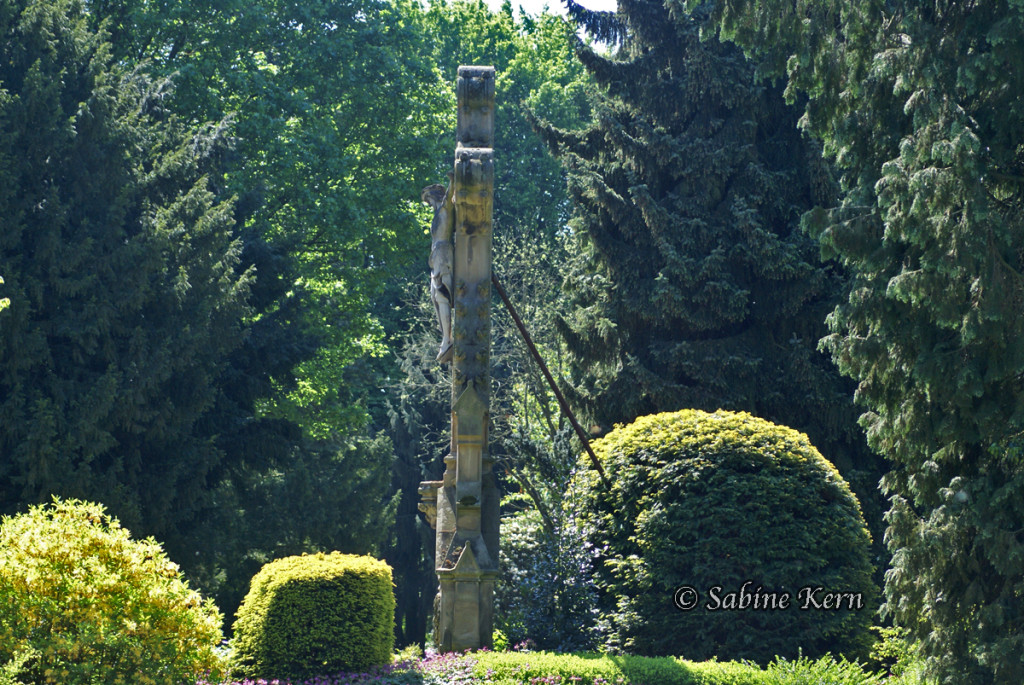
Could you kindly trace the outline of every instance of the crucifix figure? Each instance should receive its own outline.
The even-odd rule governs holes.
[[[430,230],[432,242],[429,263],[431,272],[430,281],[430,296],[434,305],[442,335],[442,339],[436,360],[441,363],[451,362],[453,345],[451,331],[453,298],[452,293],[453,253],[452,236],[454,216],[452,199],[454,184],[449,173],[449,185],[447,189],[439,184],[428,185],[422,192],[421,199],[435,210]]]
[[[435,184],[424,189],[422,199],[434,209],[431,256],[431,296],[443,335],[437,361],[451,364],[452,392],[451,453],[445,457],[443,480],[420,483],[421,509],[435,530],[435,566],[440,586],[435,619],[435,643],[442,653],[492,646],[494,584],[497,580],[499,499],[488,446],[490,380],[489,376],[492,214],[494,181],[493,142],[495,75],[493,67],[461,66],[458,73],[457,92],[458,118],[454,167],[448,188]]]

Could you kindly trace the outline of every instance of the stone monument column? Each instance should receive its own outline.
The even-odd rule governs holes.
[[[452,180],[454,210],[452,274],[452,439],[443,480],[422,482],[419,490],[424,501],[420,506],[436,530],[435,559],[440,588],[436,611],[435,642],[441,652],[492,647],[494,584],[498,575],[499,499],[488,448],[490,379],[489,374],[492,217],[494,178],[493,151],[495,75],[494,67],[461,66],[457,76],[457,142]]]

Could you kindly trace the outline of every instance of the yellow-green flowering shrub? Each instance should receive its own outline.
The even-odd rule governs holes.
[[[135,540],[99,504],[55,499],[50,505],[33,506],[27,513],[4,518],[0,526],[0,664],[29,649],[36,654],[23,672],[26,682],[68,685],[179,685],[209,671],[218,674],[221,665],[213,649],[220,643],[222,616],[213,603],[190,588],[156,540]]]
[[[20,679],[21,674],[29,662],[39,655],[33,650],[25,650],[14,655],[12,659],[0,667],[0,685],[25,685]]]
[[[249,592],[238,609],[232,642],[236,675],[256,679],[300,679],[362,669],[390,663],[394,645],[394,598],[391,568],[384,562],[370,557],[336,553],[285,557],[268,563],[252,579]]]

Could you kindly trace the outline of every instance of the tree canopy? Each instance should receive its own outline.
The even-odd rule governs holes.
[[[800,229],[800,217],[813,207],[834,205],[838,190],[818,149],[796,129],[798,110],[784,104],[781,86],[755,81],[755,67],[735,46],[702,36],[699,17],[673,16],[658,0],[623,0],[618,9],[619,53],[605,57],[581,46],[580,59],[606,91],[590,127],[575,132],[538,122],[551,149],[565,163],[576,214],[572,227],[582,245],[565,278],[574,309],[559,325],[572,356],[575,403],[604,430],[642,415],[683,408],[739,409],[806,432],[855,484],[862,499],[871,500],[879,472],[877,461],[863,446],[849,385],[816,347],[825,332],[824,317],[840,296],[845,276],[834,264],[822,263],[815,240]]]
[[[886,615],[912,630],[938,679],[991,683],[1024,681],[1024,523],[1021,436],[1024,432],[1024,226],[1024,5],[1018,0],[923,4],[897,0],[620,0],[618,14],[593,12],[566,0],[569,15],[615,52],[605,55],[581,45],[566,20],[446,0],[225,0],[214,3],[157,3],[140,0],[0,0],[0,512],[61,496],[99,500],[139,535],[157,535],[186,573],[231,613],[253,571],[271,557],[329,548],[387,554],[396,566],[400,642],[420,641],[435,583],[416,508],[416,484],[439,471],[449,411],[425,289],[428,210],[418,201],[422,186],[444,181],[454,143],[455,68],[474,61],[499,67],[494,266],[573,402],[600,432],[644,414],[686,408],[743,410],[805,431],[855,487],[877,539],[880,503],[872,503],[881,457],[890,460]],[[506,507],[535,506],[533,550],[573,546],[559,505],[577,450],[502,309],[495,307],[492,450],[502,477],[518,492]],[[554,587],[584,556],[539,559]],[[867,409],[857,430],[852,391]]]
[[[1024,151],[1024,75],[1024,8],[1018,2],[940,3],[828,1],[787,3],[722,0],[711,17],[724,34],[760,57],[763,73],[786,76],[790,98],[807,95],[803,126],[820,139],[839,170],[843,201],[834,209],[810,213],[806,223],[820,238],[825,254],[837,256],[854,274],[847,298],[831,313],[827,346],[842,370],[858,381],[857,396],[867,409],[861,420],[871,445],[893,462],[883,484],[891,499],[888,538],[894,557],[887,579],[885,610],[919,639],[929,660],[929,674],[946,682],[1014,682],[1024,677],[1019,656],[1024,645],[1020,510],[1011,506],[992,517],[994,501],[1006,503],[1019,484],[1014,446],[1024,424],[1024,353],[1020,310],[1024,297]],[[683,2],[668,3],[677,15],[687,11]]]
[[[364,357],[384,354],[383,326],[374,306],[389,277],[409,267],[416,257],[422,212],[418,201],[421,182],[448,150],[441,146],[444,127],[453,119],[448,100],[452,85],[443,83],[435,66],[423,58],[430,48],[415,5],[405,0],[301,0],[234,1],[216,4],[152,3],[135,0],[99,0],[94,3],[94,23],[108,22],[117,57],[132,63],[146,60],[153,73],[175,76],[175,111],[192,122],[228,119],[237,152],[222,181],[224,191],[238,196],[240,226],[249,234],[293,256],[287,294],[304,298],[296,315],[314,331],[319,343],[315,356],[297,363],[295,383],[279,385],[264,411],[296,422],[317,438],[350,433],[368,419],[359,391],[352,392],[351,365]]]
[[[410,241],[394,237],[418,229],[414,175],[403,164],[433,167],[430,142],[440,107],[423,105],[432,97],[429,65],[416,61],[421,74],[383,55],[416,55],[420,31],[388,29],[384,16],[408,15],[409,7],[386,3],[330,7],[272,3],[219,6],[209,17],[202,5],[5,2],[3,60],[0,81],[3,228],[0,258],[14,304],[5,315],[0,351],[4,376],[3,502],[7,510],[57,494],[101,500],[140,533],[158,535],[185,567],[229,612],[265,556],[328,547],[363,553],[378,549],[388,535],[391,447],[386,437],[367,435],[366,383],[351,370],[363,358],[381,352],[379,324],[371,302],[390,268],[406,263]],[[424,95],[419,106],[391,97],[398,88]],[[237,22],[248,32],[219,30]],[[360,515],[343,510],[346,500]]]
[[[188,131],[163,106],[163,83],[115,65],[104,37],[88,29],[85,6],[76,0],[43,3],[8,0],[0,6],[0,94],[0,264],[12,301],[0,332],[0,454],[0,507],[8,512],[23,502],[45,501],[52,493],[115,502],[124,519],[174,543],[214,506],[210,485],[222,477],[227,464],[213,434],[204,429],[203,419],[225,400],[220,385],[228,358],[242,345],[251,273],[239,267],[240,244],[233,236],[232,205],[215,200],[206,171],[226,142],[217,127]]]

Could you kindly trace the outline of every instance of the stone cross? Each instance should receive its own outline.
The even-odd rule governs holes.
[[[499,498],[488,447],[492,214],[494,179],[493,150],[495,71],[491,66],[461,66],[457,72],[457,141],[451,192],[424,189],[424,198],[435,208],[435,222],[452,221],[450,232],[446,226],[432,226],[432,255],[446,251],[446,244],[438,245],[439,236],[453,235],[449,304],[451,311],[451,350],[447,352],[444,338],[438,360],[452,362],[452,409],[450,454],[446,456],[443,480],[420,483],[421,508],[436,531],[435,557],[440,589],[435,605],[435,643],[441,652],[492,647],[494,585],[498,576]],[[439,318],[445,310],[444,277],[431,290]],[[441,317],[442,336],[450,329]],[[435,261],[445,269],[440,258],[432,258],[432,279]]]

